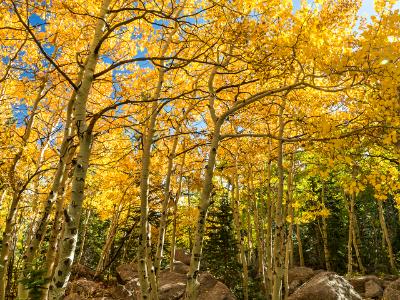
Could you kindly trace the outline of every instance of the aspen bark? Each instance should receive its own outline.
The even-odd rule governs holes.
[[[288,228],[288,238],[286,244],[285,251],[285,255],[284,276],[285,288],[284,299],[287,299],[289,295],[289,272],[290,262],[292,250],[292,246],[293,224],[293,208],[292,204],[293,180],[293,156],[292,158],[292,165],[288,172],[287,195],[287,200],[286,204],[288,208],[287,211],[287,216],[290,216],[290,222]]]
[[[179,137],[178,134],[174,139],[171,151],[168,156],[168,162],[167,171],[164,189],[164,197],[162,205],[162,209],[160,221],[159,232],[159,236],[157,246],[155,261],[154,265],[156,276],[158,275],[160,268],[161,262],[163,255],[163,251],[165,235],[167,222],[168,209],[168,205],[170,202],[170,186],[174,160],[178,143]]]
[[[172,272],[174,271],[174,267],[176,248],[176,237],[177,221],[177,217],[178,199],[175,199],[173,204],[172,223],[171,243],[170,259],[169,263],[170,267],[170,271]]]
[[[122,208],[122,203],[120,203],[118,207],[115,210],[109,229],[107,235],[106,240],[101,253],[100,258],[96,267],[95,274],[95,278],[99,276],[104,270],[104,268],[107,264],[108,263],[111,246],[116,234],[118,226],[118,223],[120,215]],[[83,251],[83,246],[82,249]]]
[[[391,242],[390,238],[385,219],[384,214],[383,206],[381,201],[378,200],[378,206],[379,218],[382,232],[384,239],[386,242],[387,252],[392,272],[396,274],[397,270],[394,256]]]
[[[59,222],[62,218],[64,201],[66,194],[66,188],[69,184],[67,181],[69,168],[66,168],[60,187],[60,189],[56,203],[56,210],[53,222],[45,261],[44,265],[44,269],[46,270],[45,282],[41,288],[41,300],[47,300],[48,296],[48,292],[50,285],[51,280],[54,274],[54,270],[56,262],[57,255],[59,242],[60,240],[64,222]],[[72,159],[72,156],[69,157],[69,163]]]
[[[37,111],[40,100],[41,101],[45,94],[46,81],[44,79],[41,85],[33,105],[30,118],[28,120],[24,135],[22,137],[22,143],[18,151],[15,155],[8,173],[8,175],[12,192],[12,198],[5,224],[5,228],[3,233],[2,246],[0,257],[0,300],[5,300],[5,293],[7,282],[7,271],[9,263],[9,258],[13,234],[13,230],[15,225],[15,219],[17,214],[19,202],[23,193],[25,186],[20,187],[15,176],[16,169],[19,161],[23,157],[25,147],[28,143]]]
[[[247,203],[246,217],[247,225],[247,260],[250,265],[252,262],[252,247],[253,249],[252,242],[252,225],[251,218],[252,212],[249,203]]]
[[[233,230],[235,237],[235,243],[236,247],[239,251],[236,255],[236,260],[241,264],[242,264],[242,260],[240,252],[241,242],[240,236],[239,219],[238,209],[236,206],[235,197],[236,189],[235,185],[235,181],[233,178],[227,177],[228,179],[229,184],[228,189],[228,194],[230,191],[231,195],[231,199],[230,203],[232,211],[233,221]],[[243,270],[241,274],[242,279],[243,281]]]
[[[91,211],[92,210],[88,209],[86,217],[84,221],[83,226],[82,238],[81,242],[78,256],[76,261],[79,263],[81,262],[84,251],[85,244],[86,242],[88,225],[91,214]]]
[[[353,244],[357,260],[360,272],[362,273],[360,274],[365,274],[365,269],[362,262],[361,255],[359,250],[359,246],[358,245],[356,236],[357,236],[355,231],[354,220],[353,223],[353,234],[352,232]],[[355,218],[354,216],[353,218]]]
[[[163,251],[165,236],[166,229],[167,225],[168,205],[171,199],[170,190],[170,185],[174,159],[175,159],[179,138],[179,134],[181,133],[181,126],[188,114],[194,107],[192,106],[185,112],[179,125],[176,131],[178,133],[174,139],[171,151],[168,156],[168,162],[166,180],[164,188],[164,199],[162,209],[162,213],[160,222],[159,233],[155,263],[155,271],[157,277],[159,271],[161,262],[163,255]],[[174,260],[175,256],[176,228],[176,224],[177,202],[179,198],[175,198],[175,202],[172,198],[173,208],[173,226],[171,244],[170,270],[173,271]],[[184,151],[180,170],[178,191],[175,197],[180,197],[181,190],[182,184],[182,178],[183,166],[186,154]],[[185,139],[183,142],[183,150],[185,146]]]
[[[0,201],[0,209],[2,206],[3,202],[6,197],[7,193],[7,189],[5,187],[1,194]]]
[[[276,225],[274,237],[274,264],[273,266],[274,270],[273,283],[272,300],[280,300],[282,291],[283,268],[284,252],[283,254],[284,233],[283,204],[284,180],[283,165],[283,161],[284,149],[282,138],[283,137],[284,125],[283,115],[285,103],[282,103],[279,109],[279,138],[277,152],[278,156],[277,160],[278,178],[278,192],[276,204],[275,215],[275,225]]]
[[[252,202],[252,207],[254,214],[254,223],[256,235],[256,244],[258,256],[258,269],[257,271],[260,276],[261,274],[262,284],[263,288],[266,285],[265,270],[264,256],[265,252],[263,240],[264,240],[263,232],[263,228],[261,225],[260,218],[259,213],[260,215],[258,200],[255,194],[254,181],[254,176],[252,171],[252,167],[250,165],[250,172],[249,170],[250,180],[250,190],[251,196],[250,198]]]
[[[361,240],[359,236],[358,225],[358,224],[354,209],[353,210],[353,232],[352,236],[353,240],[354,248],[358,264],[361,274],[365,274],[365,269],[362,262],[361,254],[359,249],[361,248]]]
[[[152,261],[149,256],[149,246],[150,240],[148,228],[149,228],[148,219],[148,200],[149,178],[151,155],[151,148],[155,131],[155,126],[159,109],[159,103],[158,99],[160,98],[162,86],[164,82],[164,77],[165,71],[162,61],[161,66],[158,70],[159,77],[156,89],[152,98],[153,102],[151,115],[143,136],[142,169],[141,168],[140,187],[141,213],[140,220],[140,235],[138,251],[138,264],[139,278],[141,289],[141,298],[156,300],[158,299],[158,289],[156,275]],[[161,51],[161,57],[165,56],[172,41],[172,39],[178,29],[178,24],[174,23],[174,28],[169,34],[165,43]],[[178,9],[174,15],[178,17],[184,8],[185,0],[182,6]]]
[[[78,90],[75,105],[75,116],[77,132],[79,140],[79,150],[72,180],[72,186],[71,201],[67,210],[64,210],[65,224],[62,240],[60,246],[60,254],[54,276],[50,286],[50,292],[49,294],[50,300],[57,300],[62,298],[71,272],[71,267],[73,263],[78,236],[78,230],[84,196],[84,191],[86,175],[89,163],[92,139],[92,128],[88,128],[86,122],[86,105],[92,84],[95,70],[99,55],[99,51],[101,46],[100,42],[106,29],[106,19],[111,0],[103,0],[97,22],[93,38],[83,73],[81,84]]]
[[[322,233],[324,253],[325,263],[326,270],[330,271],[331,269],[330,258],[330,254],[328,244],[327,224],[327,221],[325,217],[322,217]],[[325,207],[325,202],[326,197],[325,190],[325,183],[323,183],[322,186],[322,193],[321,191],[322,203],[323,207]]]
[[[285,91],[288,93],[293,87],[298,85],[297,83],[293,85],[280,88],[252,96],[245,100],[236,102],[233,106],[220,115],[218,117],[214,105],[217,98],[213,83],[219,67],[227,65],[232,57],[232,46],[227,54],[224,58],[223,62],[219,65],[215,65],[211,72],[208,81],[208,88],[210,96],[209,100],[208,107],[214,126],[211,139],[210,148],[208,155],[208,162],[206,168],[198,209],[199,213],[196,225],[196,229],[194,237],[194,244],[192,249],[192,253],[190,269],[188,275],[188,281],[186,289],[185,299],[195,300],[197,296],[198,284],[197,276],[199,271],[202,248],[202,244],[205,230],[205,224],[208,208],[210,204],[210,196],[212,189],[212,178],[213,176],[217,151],[221,137],[221,128],[227,117],[231,115],[250,104],[262,98]],[[279,247],[283,248],[283,239]]]
[[[248,289],[249,281],[248,268],[248,264],[245,250],[244,239],[244,234],[242,234],[242,226],[240,214],[240,194],[239,177],[237,160],[237,156],[235,156],[235,172],[234,176],[235,176],[233,185],[234,189],[234,193],[232,196],[232,200],[234,204],[234,208],[233,213],[236,236],[240,252],[240,261],[243,269],[242,274],[243,300],[249,300],[249,293]]]
[[[151,156],[151,146],[153,142],[156,120],[158,112],[158,101],[154,101],[152,106],[152,110],[150,119],[145,129],[145,132],[143,136],[143,142],[142,161],[140,181],[140,196],[141,206],[140,225],[140,235],[138,251],[138,264],[139,278],[141,290],[141,299],[151,299],[155,296],[157,296],[157,286],[154,286],[155,276],[154,269],[149,254],[150,235],[148,219],[149,209],[148,197],[149,187],[149,180]],[[158,93],[160,92],[163,79],[163,71],[160,69],[160,76],[159,80]],[[155,97],[154,100],[158,98],[159,94]],[[150,281],[154,283],[151,286]]]
[[[266,191],[267,195],[267,223],[266,246],[266,256],[267,276],[266,287],[267,295],[267,299],[269,300],[271,296],[272,290],[273,274],[272,269],[273,261],[272,252],[273,254],[272,246],[273,248],[273,243],[272,239],[273,235],[272,218],[273,218],[272,211],[273,206],[271,194],[271,160],[268,160],[267,171],[267,187]]]
[[[67,176],[66,168],[67,164],[71,161],[76,149],[72,145],[72,111],[75,97],[75,93],[74,93],[68,103],[67,110],[66,121],[63,139],[61,145],[59,156],[59,160],[50,191],[47,197],[41,219],[39,221],[36,229],[23,256],[23,263],[22,270],[20,275],[21,279],[27,277],[32,263],[43,239],[51,212],[53,205],[57,198],[59,190],[65,188],[61,185],[65,184],[64,176]],[[22,300],[28,298],[27,291],[20,282],[18,292],[19,298]]]
[[[353,256],[352,252],[353,236],[353,220],[354,200],[354,193],[353,193],[350,198],[349,215],[349,219],[348,238],[348,256],[347,271],[348,275],[351,275],[353,272]]]
[[[170,271],[174,271],[174,265],[176,246],[176,236],[177,220],[177,216],[178,202],[181,196],[183,179],[183,170],[185,162],[186,156],[186,152],[183,153],[183,154],[179,172],[179,177],[178,188],[175,199],[173,202],[173,225],[171,239],[171,243],[170,264]],[[183,148],[185,148],[185,139],[183,142]]]
[[[27,231],[27,236],[25,244],[29,246],[34,236],[34,232],[35,232],[38,226],[38,221],[37,219],[38,215],[37,208],[39,205],[40,197],[39,186],[40,176],[35,177],[34,187],[35,195],[33,200],[32,203],[32,212],[31,212],[33,215],[31,223]],[[49,145],[49,139],[47,139],[47,140],[42,148],[41,147],[40,153],[38,159],[36,163],[36,169],[39,170],[43,162],[43,160],[45,152]],[[22,299],[20,292],[20,287],[21,289],[22,285],[20,282],[18,285],[18,296]],[[25,252],[28,249],[24,249]]]
[[[300,224],[297,223],[296,226],[296,238],[298,243],[298,247],[299,257],[300,262],[299,262],[301,267],[305,267],[304,258],[302,243],[301,236]]]
[[[212,190],[212,182],[216,160],[220,137],[220,130],[224,119],[220,119],[216,122],[212,138],[210,148],[208,155],[208,160],[205,172],[205,177],[204,179],[198,208],[199,214],[196,224],[196,228],[193,240],[194,240],[191,259],[185,298],[192,300],[196,300],[197,296],[199,283],[197,279],[200,267],[200,263],[202,252],[202,245],[206,226],[205,225],[208,208],[210,204],[210,197]]]
[[[85,137],[81,140],[79,153],[77,159],[77,165],[75,168],[72,183],[71,203],[69,204],[68,208],[64,210],[64,218],[65,220],[62,239],[60,243],[60,249],[59,256],[53,279],[50,285],[49,299],[53,300],[57,300],[62,298],[68,281],[70,276],[72,264],[73,264],[78,235],[79,224],[84,197],[83,193],[86,174],[89,162],[91,139],[91,133],[86,132]]]

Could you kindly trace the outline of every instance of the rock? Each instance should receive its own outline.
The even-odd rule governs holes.
[[[178,299],[184,294],[186,286],[187,276],[183,274],[175,272],[171,272],[168,270],[162,270],[159,275],[159,292],[160,296],[159,300],[169,300]],[[134,278],[125,284],[124,287],[133,295],[138,299],[140,299],[140,289],[139,278]]]
[[[361,295],[365,294],[366,290],[366,282],[371,281],[375,282],[377,284],[381,287],[382,287],[384,282],[376,276],[374,275],[365,275],[367,276],[354,277],[350,279],[349,280],[350,284],[353,286],[357,293],[358,293]]]
[[[383,289],[382,288],[377,282],[373,280],[370,280],[365,283],[365,292],[364,296],[367,298],[374,298],[381,297],[383,293]]]
[[[79,296],[80,295],[76,293],[72,293],[70,294],[65,297],[64,296],[64,300],[84,300]]]
[[[176,283],[181,282],[186,284],[187,278],[188,277],[184,274],[179,273],[175,272],[171,272],[167,270],[164,270],[160,272],[159,277],[159,282],[160,286],[171,283]]]
[[[175,261],[174,264],[174,272],[180,273],[183,274],[187,274],[189,271],[190,267],[182,262],[180,261]]]
[[[160,286],[159,291],[159,300],[175,300],[182,299],[185,292],[187,280],[186,274],[179,273],[175,272],[171,272],[167,270],[160,271],[159,282]],[[200,285],[199,290],[198,300],[237,300],[227,286],[218,280],[208,272],[202,272],[199,276],[199,281]]]
[[[131,291],[127,289],[124,285],[117,284],[112,290],[112,297],[113,299],[124,300],[136,300],[136,296],[134,291]]]
[[[79,296],[86,297],[93,296],[97,295],[99,291],[103,289],[102,284],[97,282],[91,281],[84,278],[82,278],[77,280],[73,281],[68,285],[66,293],[70,295],[75,293],[81,295]]]
[[[181,299],[181,298],[185,292],[186,286],[187,276],[184,274],[176,272],[171,272],[168,270],[164,270],[160,272],[159,281],[160,288],[159,289],[159,300],[170,300]]]
[[[213,276],[209,272],[204,272],[199,275],[199,279],[200,284],[199,291],[198,300],[236,300],[235,296],[232,293],[226,285],[219,281]]]
[[[301,286],[302,282],[298,279],[296,279],[289,283],[289,294],[292,294],[297,288]]]
[[[185,250],[181,248],[177,248],[175,252],[175,260],[178,261],[179,261],[187,265],[190,265],[191,256],[190,253]]]
[[[211,300],[209,299],[218,300],[236,300],[235,296],[232,293],[226,285],[219,281],[212,287],[214,288],[207,290],[202,290],[204,291],[199,294],[199,300]]]
[[[138,272],[137,265],[132,263],[130,264],[123,264],[117,267],[116,270],[118,283],[122,284],[123,285],[132,280],[133,279],[138,277]]]
[[[295,267],[290,269],[289,270],[288,276],[289,288],[289,294],[291,294],[299,287],[308,280],[315,275],[316,275],[315,271],[310,268],[304,267]]]
[[[347,280],[333,272],[321,272],[313,277],[299,288],[291,295],[288,298],[288,300],[355,300],[362,300],[361,296],[356,292],[352,286]]]
[[[398,280],[392,282],[384,291],[382,300],[400,300],[400,279],[396,279]]]
[[[290,283],[296,280],[298,280],[301,284],[307,281],[315,275],[314,271],[310,268],[304,267],[296,267],[289,269],[288,276],[289,286],[290,284]]]
[[[134,291],[139,292],[140,290],[139,278],[135,278],[131,280],[124,285],[126,289],[130,290],[128,291],[136,292]]]
[[[106,299],[107,297],[111,297],[111,292],[100,282],[91,281],[84,278],[83,278],[76,280],[69,283],[67,287],[66,294],[66,295],[70,295],[77,294],[83,299],[90,299],[98,297],[101,297]]]
[[[384,289],[385,289],[390,285],[391,285],[393,281],[384,280],[382,287]]]
[[[77,263],[73,265],[71,271],[71,277],[74,278],[80,278],[93,279],[95,274],[95,272],[87,266]]]
[[[161,286],[160,285],[159,292],[159,300],[177,300],[182,298],[185,292],[186,284],[182,282],[178,282],[176,283],[168,283]]]
[[[383,280],[390,281],[394,281],[400,278],[396,275],[386,274],[383,276]]]
[[[183,297],[186,289],[188,266],[178,260],[174,265],[175,267],[175,271],[163,270],[159,273],[159,300],[181,300]],[[124,285],[119,285],[112,289],[112,299],[140,299],[140,287],[137,269],[135,265],[126,264],[119,266],[117,269],[118,279],[119,283],[124,282]],[[198,300],[237,300],[226,285],[219,281],[209,273],[204,272],[199,275],[199,281],[200,283]]]

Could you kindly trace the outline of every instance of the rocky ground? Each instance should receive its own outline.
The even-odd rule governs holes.
[[[388,275],[380,278],[374,275],[361,276],[348,279],[335,273],[322,270],[315,271],[306,267],[295,267],[289,271],[289,277],[290,295],[288,300],[359,300],[363,299],[390,300],[400,300],[400,279],[396,276]],[[117,281],[107,286],[104,282],[94,281],[92,272],[81,265],[74,267],[74,279],[68,286],[66,300],[100,299],[105,300],[120,299],[135,300],[139,298],[138,272],[135,264],[125,264],[117,267]],[[161,271],[159,280],[160,286],[160,300],[182,300],[184,294],[189,261],[187,256],[182,253],[179,258],[183,261],[176,261],[174,271],[165,270]],[[235,300],[235,297],[225,284],[219,281],[206,271],[199,274],[200,285],[199,300]]]
[[[117,282],[106,286],[105,283],[93,280],[93,272],[81,265],[75,266],[73,272],[75,279],[70,282],[67,288],[65,300],[81,300],[85,299],[98,300],[105,300],[120,299],[133,300],[140,299],[139,295],[140,291],[138,274],[136,264],[123,264],[116,268],[117,276]],[[175,262],[173,273],[167,269],[160,272],[159,282],[160,286],[159,291],[159,300],[174,300],[183,299],[187,278],[186,274],[189,270],[190,257],[187,254],[178,252],[176,258],[181,260]],[[199,276],[200,287],[199,290],[199,300],[235,300],[236,298],[226,285],[219,281],[208,272],[202,272]]]
[[[90,299],[103,300],[121,299],[134,300],[139,299],[139,290],[137,273],[134,265],[122,265],[120,269],[121,273],[118,281],[115,285],[107,286],[103,283],[94,281],[84,278],[80,278],[71,282],[68,287],[65,299],[72,300]],[[160,281],[159,300],[178,299],[182,299],[185,290],[186,282],[186,275],[178,272],[170,272],[165,270],[160,273]],[[236,299],[229,289],[222,283],[217,280],[209,273],[203,272],[199,276],[200,286],[200,291],[199,300],[232,300]],[[129,272],[126,270],[131,267]],[[134,277],[130,275],[136,274]],[[120,281],[121,278],[125,280]]]
[[[366,299],[370,300],[374,299],[385,300],[400,300],[400,279],[396,276],[388,275],[382,278],[373,275],[369,275],[350,278],[349,280],[333,272],[328,272],[321,270],[315,271],[309,268],[303,267],[297,267],[289,270],[289,277],[290,293],[289,300],[357,300]]]

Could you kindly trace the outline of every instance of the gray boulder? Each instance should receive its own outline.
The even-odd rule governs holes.
[[[370,280],[365,283],[365,292],[364,297],[369,298],[380,298],[383,294],[383,290],[381,286],[377,282],[373,280]]]
[[[199,279],[200,284],[199,291],[198,300],[237,300],[233,294],[226,285],[219,281],[213,276],[209,272],[204,272],[199,275]]]
[[[189,272],[190,267],[182,262],[180,261],[175,261],[174,264],[174,269],[173,271],[177,273],[186,274]]]
[[[177,248],[175,252],[175,260],[178,261],[179,261],[187,265],[190,265],[191,256],[189,252],[184,249],[180,248]]]
[[[382,300],[400,300],[400,279],[397,279],[387,286],[387,287],[384,291]]]
[[[371,281],[375,283],[381,287],[383,286],[384,282],[383,280],[374,275],[366,275],[364,276],[354,277],[350,279],[349,280],[350,284],[353,286],[357,293],[359,293],[361,295],[365,295],[366,291],[366,283],[370,281]],[[372,286],[372,283],[369,283],[370,287]]]
[[[357,300],[362,300],[361,296],[357,293],[349,282],[344,278],[332,272],[321,272],[313,277],[299,288],[291,295],[287,298],[290,300]]]
[[[138,278],[138,272],[137,265],[133,263],[129,264],[123,264],[117,267],[116,270],[117,279],[119,283],[123,285],[132,280],[136,278]]]
[[[315,271],[310,268],[304,267],[296,267],[289,269],[288,275],[289,289],[289,294],[293,293],[296,289],[306,282],[315,275]]]

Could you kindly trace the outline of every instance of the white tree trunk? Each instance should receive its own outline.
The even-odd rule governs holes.
[[[393,253],[392,246],[390,238],[386,224],[385,220],[383,207],[382,202],[378,200],[378,206],[379,218],[384,239],[386,241],[387,251],[388,256],[392,272],[395,273],[397,272],[394,255]]]
[[[15,219],[17,214],[19,202],[23,193],[25,188],[24,185],[20,186],[20,184],[16,178],[16,171],[19,160],[21,159],[24,153],[24,149],[28,142],[30,137],[35,117],[39,103],[45,94],[46,81],[43,81],[36,96],[28,122],[22,139],[22,143],[18,151],[15,155],[8,173],[10,187],[12,191],[12,198],[5,224],[5,229],[3,233],[2,245],[0,257],[0,300],[4,300],[6,291],[7,280],[6,276],[9,263],[9,258],[13,234],[15,223]]]
[[[208,208],[210,204],[210,197],[212,190],[212,182],[216,160],[220,137],[220,130],[223,121],[218,121],[215,125],[209,152],[208,155],[208,160],[205,172],[205,176],[202,188],[201,197],[199,201],[199,215],[196,223],[196,227],[193,240],[194,242],[192,252],[190,267],[188,274],[188,278],[185,299],[196,300],[197,296],[199,283],[197,279],[200,268],[200,263],[202,252],[202,247],[204,235],[206,227],[205,225],[207,216]]]
[[[66,168],[67,163],[71,160],[75,152],[75,148],[72,145],[72,112],[75,94],[69,101],[67,109],[66,121],[65,125],[64,134],[60,149],[59,160],[50,191],[47,197],[41,219],[39,220],[38,225],[23,256],[23,262],[22,271],[20,275],[21,279],[26,278],[27,277],[34,259],[44,236],[53,205],[57,198],[59,190],[64,188],[62,185],[66,183],[63,177],[67,175]],[[22,300],[28,297],[27,291],[20,282],[18,292],[19,298]]]
[[[243,270],[242,272],[243,300],[249,300],[249,285],[248,264],[245,249],[244,240],[244,236],[242,233],[242,225],[240,213],[240,195],[239,176],[238,169],[237,156],[235,156],[235,176],[233,185],[235,190],[232,196],[232,200],[234,204],[233,215],[236,234],[236,238],[238,243],[238,247],[240,251],[240,262],[242,265]]]
[[[177,216],[178,202],[181,196],[183,179],[183,170],[185,162],[186,154],[186,152],[184,152],[182,158],[181,164],[180,166],[179,177],[178,188],[175,199],[174,198],[173,209],[173,225],[171,239],[171,243],[170,264],[170,271],[174,270],[175,253],[176,245],[176,234]],[[185,149],[185,139],[183,142],[183,149]]]
[[[168,163],[164,189],[164,197],[162,205],[162,209],[160,221],[159,232],[155,262],[154,264],[156,276],[158,275],[160,269],[161,261],[163,257],[163,251],[165,235],[167,225],[168,205],[170,202],[170,194],[171,179],[173,168],[174,160],[178,143],[179,137],[177,134],[174,139],[173,143],[172,148],[168,156]]]
[[[279,120],[279,138],[277,152],[278,157],[277,161],[278,183],[278,192],[276,204],[275,215],[275,220],[274,249],[274,259],[273,270],[274,274],[273,279],[273,283],[272,300],[280,300],[282,295],[283,264],[284,260],[283,246],[285,241],[285,233],[283,213],[283,205],[284,183],[283,157],[284,155],[284,147],[282,139],[284,130],[284,122],[283,118],[284,106],[283,102],[280,107]]]
[[[73,263],[78,236],[78,230],[84,196],[84,191],[86,175],[89,163],[92,139],[92,132],[87,128],[86,119],[86,105],[92,84],[95,70],[99,55],[100,43],[106,28],[106,18],[111,0],[103,0],[97,22],[88,57],[84,69],[82,80],[77,95],[75,105],[75,116],[77,132],[79,140],[79,150],[72,180],[72,186],[71,201],[67,210],[64,211],[65,221],[65,225],[62,240],[60,246],[60,254],[54,276],[50,286],[50,291],[49,296],[50,300],[55,300],[62,299],[71,271],[71,267]]]

